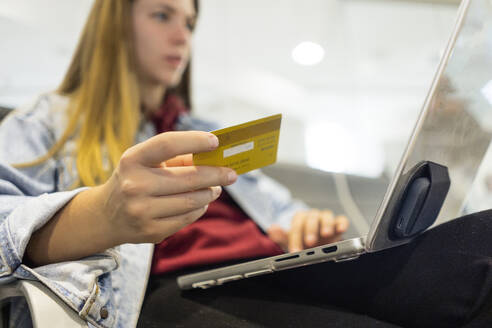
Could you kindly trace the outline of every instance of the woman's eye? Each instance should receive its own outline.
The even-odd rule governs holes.
[[[195,27],[195,23],[190,22],[189,21],[186,25],[189,30],[192,31],[193,31]]]
[[[154,13],[152,16],[160,21],[167,21],[169,19],[169,15],[167,13],[163,12],[157,12],[159,13]]]

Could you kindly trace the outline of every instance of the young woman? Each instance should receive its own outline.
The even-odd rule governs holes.
[[[310,210],[302,203],[292,200],[285,188],[258,172],[238,177],[232,169],[217,167],[193,167],[190,154],[215,149],[219,142],[213,134],[199,131],[212,129],[211,124],[189,117],[189,64],[192,34],[198,11],[197,0],[96,0],[65,78],[57,91],[40,96],[33,104],[16,111],[4,120],[0,128],[0,278],[36,279],[42,282],[92,325],[99,327],[130,327],[136,324],[148,277],[154,243],[160,243],[154,257],[154,272],[161,273],[193,265],[243,258],[277,254],[280,246],[293,251],[336,240],[347,228],[347,219],[328,211]],[[26,322],[26,312],[19,310],[11,317],[16,327]],[[205,214],[205,218],[191,225],[179,235],[167,238]],[[184,255],[182,250],[176,252],[176,245],[189,249]],[[227,192],[221,196],[221,186],[227,186]],[[214,248],[199,246],[217,244],[222,245]],[[267,239],[258,226],[272,237]]]

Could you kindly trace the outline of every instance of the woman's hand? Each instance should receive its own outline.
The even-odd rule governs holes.
[[[233,183],[238,177],[233,170],[222,167],[192,166],[192,157],[188,154],[208,151],[218,147],[217,137],[210,133],[193,131],[186,132],[169,132],[160,134],[128,149],[122,156],[118,166],[105,184],[82,191],[62,208],[43,226],[32,235],[22,262],[35,266],[79,259],[125,243],[157,243],[202,216],[210,202],[214,200],[220,195],[221,187]]]
[[[192,166],[191,155],[183,156],[182,154],[195,153],[213,150],[218,146],[218,140],[212,133],[195,132],[169,132],[158,135],[127,150],[123,155],[118,166],[109,180],[99,188],[100,197],[105,200],[102,204],[104,217],[116,244],[149,242],[158,243],[186,225],[195,221],[205,213],[209,203],[218,198],[221,192],[221,187],[235,182],[237,175],[232,169],[220,167]]]
[[[296,212],[291,222],[291,229],[287,232],[277,224],[273,224],[267,231],[269,237],[286,251],[291,252],[296,252],[304,249],[327,244],[341,240],[341,235],[346,231],[349,225],[348,219],[342,215],[334,216],[333,212],[329,210],[324,210],[312,209],[312,210]]]
[[[188,154],[214,150],[218,145],[218,139],[211,133],[190,131],[188,132],[170,132],[160,134],[127,150],[121,158],[118,166],[105,184],[82,191],[62,208],[43,226],[31,236],[23,261],[34,266],[79,259],[125,243],[159,242],[176,231],[199,218],[206,210],[208,204],[220,195],[221,186],[233,183],[238,177],[232,169],[217,167],[192,167],[192,157]]]

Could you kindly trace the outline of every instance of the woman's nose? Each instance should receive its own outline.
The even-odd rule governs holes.
[[[171,38],[174,43],[180,45],[184,45],[188,43],[190,39],[191,35],[191,33],[189,29],[185,25],[181,24],[176,24],[173,31]]]

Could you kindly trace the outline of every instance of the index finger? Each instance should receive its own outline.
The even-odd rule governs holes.
[[[159,134],[133,147],[132,154],[139,164],[149,167],[159,167],[161,163],[180,155],[191,153],[199,153],[214,150],[218,145],[218,138],[211,133],[199,131],[185,131],[183,132],[167,132]]]
[[[319,236],[320,214],[318,210],[313,209],[308,212],[306,218],[304,236],[304,244],[308,246],[308,247],[312,247],[318,242]]]
[[[189,166],[193,165],[193,156],[192,154],[188,154],[186,155],[180,155],[170,159],[165,162],[165,165],[168,167],[187,166]]]
[[[295,252],[303,250],[303,240],[302,236],[303,230],[303,226],[306,213],[304,212],[297,212],[294,217],[291,223],[291,228],[289,232],[288,241],[288,247],[290,252]]]

